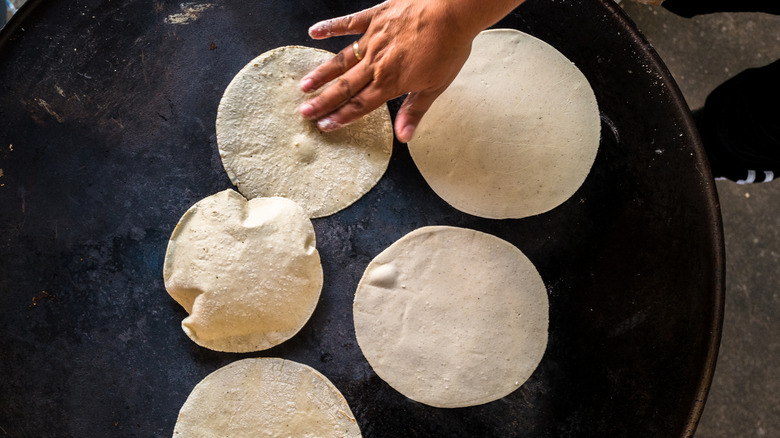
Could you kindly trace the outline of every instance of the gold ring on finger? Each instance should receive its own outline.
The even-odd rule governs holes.
[[[353,52],[357,60],[360,61],[363,59],[363,55],[360,50],[358,41],[355,41],[352,45]]]

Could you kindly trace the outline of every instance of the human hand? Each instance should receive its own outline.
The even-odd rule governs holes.
[[[308,94],[337,79],[317,96],[309,100],[299,108],[304,117],[317,121],[318,128],[323,131],[331,131],[353,122],[391,99],[407,94],[395,120],[395,132],[399,141],[408,143],[421,119],[434,101],[452,82],[469,56],[472,40],[482,28],[452,10],[452,2],[437,0],[388,0],[378,5],[353,14],[316,23],[309,30],[310,36],[316,40],[335,36],[363,34],[355,46],[351,45],[301,79],[301,89]]]

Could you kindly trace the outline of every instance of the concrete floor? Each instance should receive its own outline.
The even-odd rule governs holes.
[[[723,335],[713,385],[696,436],[705,437],[780,437],[780,296],[777,289],[780,278],[780,182],[776,181],[765,184],[740,185],[727,181],[718,181],[717,186],[724,223],[726,250],[726,302]],[[720,13],[686,19],[672,14],[660,7],[647,6],[628,0],[623,0],[622,5],[665,62],[692,109],[700,108],[709,92],[725,80],[746,68],[764,65],[780,58],[780,16],[756,13]]]
[[[17,9],[23,5],[26,1],[27,0],[11,0],[11,3],[14,8]],[[6,23],[13,15],[13,10],[11,9],[6,9],[5,12],[6,12],[5,21]],[[0,19],[0,27],[2,27],[4,23],[4,22],[1,16]],[[0,0],[0,2],[6,3],[6,0]],[[4,10],[0,7],[0,14]]]

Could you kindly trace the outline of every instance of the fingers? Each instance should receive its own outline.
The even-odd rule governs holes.
[[[357,66],[349,70],[340,76],[317,96],[309,100],[302,105],[299,110],[304,117],[311,119],[319,119],[333,112],[346,104],[355,98],[373,79],[373,74],[362,66],[366,64],[358,64]],[[340,124],[345,124],[348,120],[342,120]]]
[[[388,100],[395,96],[385,96],[382,89],[372,82],[369,75],[352,74],[345,74],[329,87],[319,96],[309,101],[302,106],[300,111],[305,117],[317,120],[317,126],[321,131],[328,132],[338,129],[362,117],[377,108]],[[413,138],[414,133],[422,118],[439,95],[444,91],[445,88],[430,90],[408,94],[397,114],[394,127],[396,136],[400,142],[407,143]],[[353,94],[356,87],[360,87],[357,93]],[[350,73],[357,71],[353,69]]]
[[[310,37],[314,39],[323,39],[335,36],[352,35],[365,33],[376,11],[381,4],[359,12],[336,18],[321,21],[311,26],[308,31]]]
[[[327,83],[339,77],[347,72],[351,69],[359,62],[352,45],[350,45],[342,50],[332,58],[316,68],[301,79],[300,86],[302,91],[308,93],[315,91]],[[359,47],[366,47],[365,42],[361,40],[357,42]],[[361,55],[365,56],[365,49],[361,49]]]
[[[416,93],[411,93],[407,96],[397,114],[395,121],[395,130],[396,136],[400,142],[407,143],[413,138],[414,132],[419,124],[423,116],[428,110],[437,97],[445,90],[440,88],[439,90],[428,90]]]
[[[388,99],[382,92],[382,90],[370,84],[362,89],[360,92],[348,100],[341,106],[333,112],[317,121],[317,126],[321,131],[328,132],[338,129],[362,117],[385,103]]]
[[[320,130],[327,132],[338,129],[362,117],[377,108],[391,98],[383,94],[381,89],[373,84],[369,84],[335,111],[318,120],[317,125]],[[409,94],[399,110],[395,120],[395,135],[401,143],[408,143],[413,137],[414,133],[422,118],[436,99],[445,89],[438,89]]]

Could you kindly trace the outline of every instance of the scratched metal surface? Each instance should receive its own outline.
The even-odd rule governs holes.
[[[648,44],[611,0],[529,1],[499,24],[532,33],[558,48],[586,74],[596,93],[603,121],[601,148],[591,175],[572,199],[550,212],[529,219],[496,221],[470,217],[449,207],[426,186],[403,145],[398,143],[386,175],[368,195],[341,213],[314,221],[326,279],[322,298],[311,320],[296,337],[268,351],[243,355],[212,352],[194,345],[179,328],[185,313],[163,290],[162,267],[167,240],[181,214],[197,200],[231,186],[216,151],[214,122],[221,93],[238,70],[256,55],[280,45],[304,44],[336,51],[352,41],[348,38],[322,42],[309,41],[305,29],[315,21],[370,6],[369,1],[216,1],[206,3],[76,0],[65,2],[30,0],[0,35],[0,436],[171,436],[178,410],[195,384],[212,371],[242,357],[277,356],[309,364],[328,376],[346,396],[366,437],[513,436],[685,436],[696,426],[712,375],[722,321],[723,249],[717,199],[699,141],[677,87]],[[429,224],[459,225],[492,233],[515,244],[536,264],[548,288],[551,306],[549,347],[538,369],[524,386],[501,400],[472,408],[436,409],[407,400],[376,377],[356,346],[351,317],[352,293],[370,258],[407,232]]]

